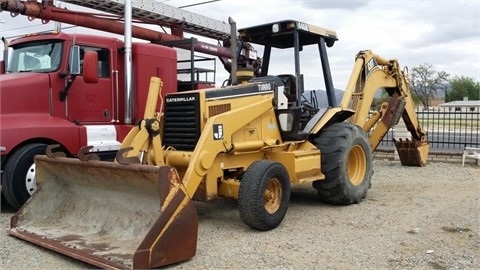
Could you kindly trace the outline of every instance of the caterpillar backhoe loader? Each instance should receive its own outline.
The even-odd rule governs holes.
[[[198,220],[194,200],[211,200],[219,196],[237,199],[241,219],[250,227],[259,230],[272,230],[281,223],[287,211],[291,185],[311,182],[323,202],[346,205],[360,202],[366,195],[372,176],[372,153],[388,130],[402,117],[413,137],[395,143],[403,165],[423,166],[426,162],[428,150],[425,131],[421,129],[417,120],[405,75],[396,60],[387,60],[368,50],[359,52],[356,56],[354,68],[342,100],[337,106],[326,51],[337,39],[336,32],[297,21],[287,20],[238,30],[239,40],[265,47],[260,72],[256,77],[250,70],[238,70],[238,84],[220,88],[167,94],[159,113],[155,110],[162,84],[160,78],[152,77],[144,118],[125,138],[114,162],[99,161],[86,147],[78,159],[67,158],[55,150],[55,146],[49,146],[46,155],[36,156],[37,176],[40,188],[12,218],[10,234],[102,268],[152,268],[179,262],[196,255]],[[304,99],[303,75],[300,71],[299,58],[303,47],[318,46],[329,104],[328,108],[318,108]],[[269,75],[268,70],[272,48],[290,49],[294,52],[295,74]],[[375,92],[380,89],[386,91],[391,99],[370,117],[369,112]]]

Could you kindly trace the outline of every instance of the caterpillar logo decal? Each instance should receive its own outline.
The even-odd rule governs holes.
[[[368,76],[372,70],[374,70],[378,65],[375,59],[376,58],[373,58],[369,60],[367,64],[366,62],[366,75]]]
[[[167,103],[182,102],[186,102],[195,101],[195,96],[182,96],[178,97],[167,97],[166,100]]]

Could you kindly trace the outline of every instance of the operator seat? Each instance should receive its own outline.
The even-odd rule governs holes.
[[[296,100],[296,79],[294,75],[290,74],[280,74],[282,75],[278,75],[278,76],[282,81],[284,84],[284,94],[285,94],[287,98],[289,103],[295,102]]]
[[[41,65],[40,60],[34,57],[27,55],[25,55],[24,58],[24,62],[25,70],[31,70],[40,69],[41,67]]]

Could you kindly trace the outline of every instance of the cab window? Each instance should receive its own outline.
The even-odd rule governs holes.
[[[96,51],[98,55],[98,70],[99,74],[98,74],[100,78],[106,78],[110,77],[110,67],[109,63],[110,59],[109,54],[109,50],[104,48],[100,48],[84,46],[80,46],[80,61],[82,64],[85,51]],[[83,73],[83,66],[81,63],[81,73]]]
[[[24,43],[13,45],[9,54],[7,68],[7,72],[11,73],[20,72],[51,72],[59,68],[62,54],[62,41],[56,40],[44,40],[38,41]]]

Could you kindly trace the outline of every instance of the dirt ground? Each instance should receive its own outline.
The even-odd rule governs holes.
[[[213,202],[196,204],[200,221],[197,254],[188,261],[168,267],[174,269],[402,269],[480,269],[480,167],[473,165],[463,167],[459,164],[431,162],[425,167],[402,167],[399,161],[375,160],[372,186],[363,202],[348,206],[332,206],[319,202],[313,189],[309,185],[293,188],[288,212],[282,224],[272,231],[260,232],[248,228],[240,219],[235,200],[219,199]],[[0,222],[2,230],[0,237],[0,269],[86,269],[90,266],[7,235],[12,211],[3,207]]]

